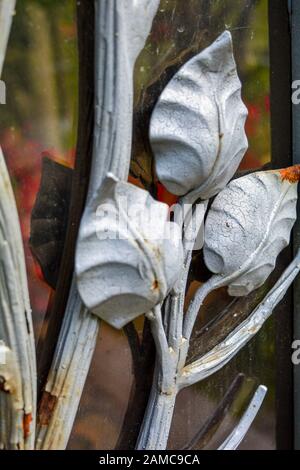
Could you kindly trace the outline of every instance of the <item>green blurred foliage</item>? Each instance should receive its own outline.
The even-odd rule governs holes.
[[[23,133],[25,137],[31,137],[47,147],[52,147],[60,153],[74,147],[76,134],[77,108],[78,67],[76,29],[76,5],[74,1],[44,0],[22,0],[17,3],[3,76],[7,86],[7,105],[1,109],[2,129],[9,129],[13,128]]]

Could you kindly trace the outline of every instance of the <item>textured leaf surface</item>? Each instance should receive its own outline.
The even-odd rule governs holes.
[[[271,171],[251,174],[233,181],[216,198],[210,210],[206,221],[204,254],[206,265],[212,272],[229,277],[229,293],[234,296],[240,296],[245,295],[262,285],[274,268],[278,254],[289,244],[291,231],[296,219],[297,189],[297,183],[282,178],[282,174],[278,171]]]
[[[105,181],[97,204],[98,208],[97,215],[86,212],[81,226],[76,258],[76,269],[79,292],[84,303],[91,311],[118,329],[142,313],[146,313],[163,300],[177,279],[183,262],[183,251],[179,226],[168,221],[168,206],[153,199],[148,192],[127,183],[117,181],[112,177],[108,177]]]
[[[247,110],[241,99],[241,84],[237,74],[232,48],[232,41],[230,33],[226,31],[209,47],[186,63],[177,73],[164,90],[153,112],[150,128],[150,139],[155,157],[157,176],[169,191],[177,195],[183,195],[193,191],[199,198],[206,199],[218,193],[227,183],[236,171],[247,148],[247,140],[244,128]]]

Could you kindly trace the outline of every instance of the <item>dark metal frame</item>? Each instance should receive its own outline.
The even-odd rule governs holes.
[[[292,71],[291,38],[289,9],[286,1],[280,0],[269,0],[269,22],[271,89],[271,112],[272,164],[274,168],[279,168],[293,165],[293,146],[291,89]],[[294,423],[293,376],[293,368],[291,360],[291,346],[293,339],[293,293],[291,290],[278,308],[275,316],[276,328],[276,427],[277,449],[292,449],[294,445]],[[288,248],[279,259],[282,269],[286,267],[292,257],[292,249]]]
[[[275,168],[287,166],[300,163],[300,105],[292,104],[292,81],[300,79],[300,0],[269,0],[269,7],[271,94],[272,163]],[[276,364],[277,372],[276,389],[277,449],[300,449],[300,365],[294,367],[291,360],[292,350],[291,346],[294,339],[300,339],[300,279],[296,279],[292,290],[278,309],[276,317]],[[300,243],[300,219],[299,217],[294,229],[293,244],[293,252],[299,251]],[[287,249],[281,259],[283,266],[289,262],[292,256],[292,249]]]
[[[300,2],[296,0],[289,0],[290,21],[291,33],[291,39],[292,47],[291,51],[292,63],[292,80],[300,80]],[[300,365],[294,365],[294,448],[300,451]],[[300,105],[292,104],[292,121],[293,125],[292,129],[293,139],[292,137],[293,149],[293,164],[300,164]],[[293,335],[293,339],[300,339],[300,281],[298,278],[294,285],[294,312]],[[298,250],[300,246],[300,219],[299,216],[294,232],[294,251]]]

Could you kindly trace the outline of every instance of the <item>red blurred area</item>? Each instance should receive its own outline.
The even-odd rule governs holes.
[[[64,155],[59,154],[55,149],[49,149],[45,150],[40,143],[23,135],[21,131],[11,128],[5,130],[1,136],[1,144],[9,171],[16,199],[20,220],[24,246],[27,268],[30,297],[33,314],[38,317],[44,315],[46,310],[51,290],[47,284],[43,281],[43,275],[40,267],[34,260],[29,248],[30,226],[31,214],[39,188],[40,183],[42,158],[46,156],[66,165],[72,166],[75,158],[75,152],[73,148]]]

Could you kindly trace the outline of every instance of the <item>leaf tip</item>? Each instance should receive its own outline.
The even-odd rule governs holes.
[[[219,35],[219,39],[222,39],[232,42],[232,36],[230,31],[226,29],[223,33],[221,33],[220,37]]]
[[[280,173],[281,179],[284,181],[288,181],[291,183],[298,183],[300,180],[300,166],[299,164],[281,170],[279,171]]]

